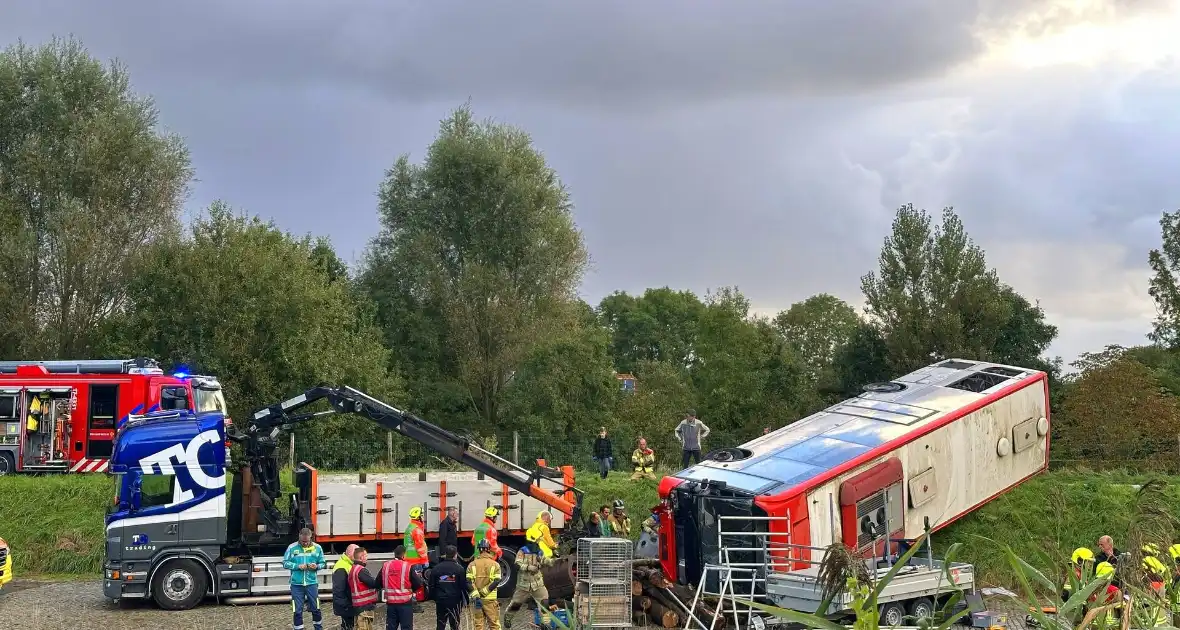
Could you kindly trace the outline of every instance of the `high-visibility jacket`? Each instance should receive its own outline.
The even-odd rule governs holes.
[[[37,431],[39,424],[39,420],[42,414],[42,404],[39,396],[34,396],[29,406],[29,411],[26,423],[26,431],[33,432]]]
[[[551,550],[556,549],[557,545],[552,536],[550,527],[545,523],[539,514],[536,520],[526,532],[526,540],[530,537],[535,534],[537,543],[549,548]]]
[[[487,551],[479,555],[473,562],[468,565],[466,572],[466,577],[471,589],[470,598],[474,600],[494,601],[498,598],[496,584],[501,580],[501,573],[499,564]]]
[[[349,571],[349,587],[351,595],[351,601],[354,609],[359,609],[363,607],[372,607],[376,605],[378,598],[378,590],[365,584],[359,577],[361,571],[365,569],[364,565],[360,564],[354,564]]]
[[[404,560],[394,559],[387,562],[382,569],[382,576],[383,600],[386,604],[395,605],[410,603],[414,596],[410,575],[412,568],[410,563]]]
[[[635,472],[650,473],[654,473],[655,455],[653,450],[649,448],[645,449],[637,449],[633,450],[632,461]]]
[[[486,539],[489,541],[494,558],[497,560],[502,556],[502,551],[498,545],[497,541],[498,537],[498,531],[493,521],[485,517],[472,533],[472,543],[474,548],[478,551],[478,545],[480,541]]]
[[[409,526],[405,529],[403,544],[405,547],[405,562],[412,565],[425,564],[429,564],[428,551],[425,539],[423,523],[418,520],[411,520]]]

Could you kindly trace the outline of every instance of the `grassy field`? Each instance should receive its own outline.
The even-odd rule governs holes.
[[[1107,534],[1124,541],[1129,525],[1137,486],[1149,478],[1112,472],[1103,473],[1056,471],[1030,481],[935,535],[935,549],[943,549],[955,541],[965,544],[960,560],[975,563],[981,584],[1013,587],[1013,574],[996,545],[985,539],[992,539],[1008,545],[1029,562],[1048,569],[1049,559],[1064,559],[1077,546],[1093,546],[1100,535]],[[103,515],[113,493],[112,482],[102,475],[33,478],[16,476],[0,478],[0,535],[12,545],[18,576],[42,574],[98,576],[103,552]],[[646,509],[657,502],[655,481],[630,482],[623,473],[613,473],[605,481],[587,471],[578,478],[577,485],[586,492],[585,505],[592,509],[620,498],[626,503],[636,524],[646,516]],[[1180,478],[1170,478],[1167,496],[1172,514],[1180,514]]]

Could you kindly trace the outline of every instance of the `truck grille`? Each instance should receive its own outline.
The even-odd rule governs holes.
[[[8,549],[0,549],[0,575],[4,574],[3,568],[8,556]]]

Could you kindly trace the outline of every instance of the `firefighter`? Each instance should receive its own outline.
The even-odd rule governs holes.
[[[641,523],[641,533],[639,539],[636,544],[635,553],[636,557],[647,558],[652,558],[657,557],[658,549],[658,537],[660,524],[658,508],[653,508],[650,516]]]
[[[526,538],[535,533],[537,538],[537,544],[542,554],[548,557],[552,557],[557,546],[552,536],[550,527],[552,516],[548,511],[541,511],[533,525],[526,531]]]
[[[1167,605],[1164,581],[1168,573],[1167,567],[1156,557],[1149,555],[1144,557],[1141,565],[1149,581],[1150,588],[1137,599],[1138,606],[1143,613],[1143,618],[1150,620],[1151,627],[1158,627],[1168,625]],[[1144,545],[1144,551],[1148,550]]]
[[[353,555],[353,565],[349,570],[348,579],[352,608],[356,616],[356,630],[373,630],[374,612],[377,602],[380,583],[367,568],[367,550],[358,546]],[[295,625],[297,630],[302,625]]]
[[[501,578],[500,566],[493,554],[491,541],[486,537],[479,540],[477,544],[477,558],[467,567],[466,578],[470,588],[469,598],[476,610],[473,621],[475,630],[484,630],[484,624],[487,623],[488,630],[500,630],[499,607],[497,585]]]
[[[386,605],[386,630],[412,630],[415,598],[415,592],[424,587],[423,579],[417,569],[417,565],[407,559],[407,549],[399,544],[394,551],[394,559],[386,562],[379,573],[379,579],[383,594],[383,600]]]
[[[472,533],[472,544],[475,549],[479,549],[480,542],[484,540],[488,540],[494,559],[499,560],[502,555],[502,551],[498,545],[497,541],[498,537],[498,531],[495,524],[495,520],[499,516],[500,510],[495,506],[489,506],[485,511],[485,517]]]
[[[638,441],[638,447],[633,451],[631,460],[634,468],[633,475],[629,478],[632,480],[637,480],[645,478],[654,480],[656,478],[654,474],[655,456],[654,451],[647,446],[646,439],[640,438]]]
[[[538,532],[530,530],[526,535],[526,539],[529,545],[522,546],[518,551],[515,559],[515,563],[518,570],[516,587],[509,605],[505,612],[504,627],[507,630],[511,628],[512,614],[530,601],[536,602],[538,606],[543,606],[548,597],[548,592],[545,586],[542,573],[543,568],[552,565],[552,559],[542,553],[536,546],[539,539]]]
[[[1112,606],[1104,615],[1100,615],[1095,621],[1102,627],[1113,628],[1118,626],[1122,611],[1122,594],[1120,589],[1111,582],[1106,585],[1105,592],[1100,596],[1097,592],[1090,596],[1091,607]],[[1113,564],[1104,561],[1098,563],[1095,568],[1095,577],[1113,581],[1115,574],[1115,568]]]
[[[612,532],[615,537],[629,538],[631,527],[631,518],[626,514],[624,502],[620,499],[616,499],[613,503],[613,511],[609,518]]]
[[[1071,556],[1071,569],[1078,583],[1084,585],[1091,574],[1095,556],[1091,549],[1082,547],[1075,549]],[[1067,579],[1063,587],[1062,594],[1062,601],[1067,601],[1072,593],[1073,581]]]
[[[1168,552],[1172,560],[1173,567],[1172,574],[1172,578],[1169,590],[1169,598],[1174,619],[1180,617],[1180,544],[1174,544],[1169,547]]]

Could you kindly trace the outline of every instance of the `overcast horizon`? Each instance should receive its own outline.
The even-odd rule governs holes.
[[[695,291],[737,285],[763,315],[824,291],[861,306],[859,278],[873,269],[897,207],[909,202],[932,213],[953,205],[1004,281],[1042,307],[1061,333],[1049,351],[1067,360],[1110,344],[1143,344],[1155,312],[1148,288],[1148,250],[1159,245],[1159,216],[1180,206],[1176,150],[1180,136],[1180,0],[929,0],[711,3],[698,1],[481,3],[276,0],[183,2],[46,0],[9,3],[0,22],[0,38],[36,45],[73,34],[99,59],[119,58],[128,68],[136,91],[155,98],[164,127],[185,137],[198,178],[186,210],[191,217],[217,198],[299,234],[328,235],[342,257],[354,263],[377,230],[376,191],[385,169],[403,152],[420,161],[446,113],[469,100],[476,114],[525,128],[569,188],[593,263],[581,292],[593,304],[612,291],[664,286]]]

